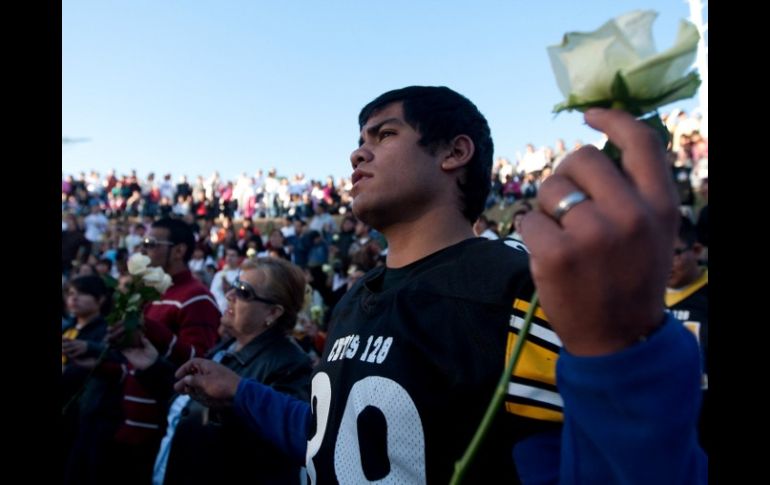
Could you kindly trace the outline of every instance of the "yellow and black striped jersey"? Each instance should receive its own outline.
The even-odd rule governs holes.
[[[683,288],[677,289],[666,289],[665,304],[669,311],[691,331],[698,341],[703,358],[703,376],[702,389],[708,389],[708,370],[709,366],[708,349],[708,270],[704,269],[702,273],[695,281]]]
[[[505,407],[509,412],[537,419],[559,422],[563,422],[563,402],[556,388],[556,362],[562,345],[558,336],[551,328],[542,309],[536,308],[532,322],[524,343],[518,363],[512,374],[506,396]],[[516,299],[513,304],[513,312],[510,317],[508,340],[506,351],[506,362],[510,357],[524,323],[525,316],[530,306],[528,301]]]

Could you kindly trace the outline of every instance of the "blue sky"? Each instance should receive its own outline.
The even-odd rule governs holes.
[[[349,155],[358,140],[357,113],[363,105],[384,91],[409,85],[447,85],[471,99],[490,121],[497,156],[515,157],[527,143],[552,146],[559,136],[570,146],[578,139],[588,143],[600,137],[584,125],[580,113],[562,113],[555,119],[550,109],[562,99],[550,67],[546,47],[560,42],[565,31],[592,31],[610,18],[634,9],[652,9],[660,13],[653,30],[659,51],[673,44],[680,19],[689,17],[689,6],[685,0],[390,0],[386,3],[345,0],[312,1],[214,0],[63,0],[62,11],[62,136],[91,140],[62,146],[62,171],[66,174],[95,169],[103,173],[113,168],[121,175],[135,169],[142,178],[149,173],[208,177],[216,169],[226,178],[276,167],[282,176],[301,171],[313,178],[350,176]],[[670,105],[692,111],[698,104],[695,98]]]

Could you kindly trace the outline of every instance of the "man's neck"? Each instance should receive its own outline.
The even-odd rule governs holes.
[[[168,266],[170,267],[165,268],[165,272],[171,276],[174,277],[184,272],[190,270],[187,264],[181,263],[183,264],[173,264]]]
[[[417,220],[395,224],[381,231],[386,237],[388,244],[388,251],[386,264],[387,268],[400,268],[419,260],[440,250],[458,243],[464,240],[475,237],[470,223],[455,209],[448,211],[439,209],[425,214]]]

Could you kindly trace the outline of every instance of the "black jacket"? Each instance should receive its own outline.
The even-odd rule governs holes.
[[[301,464],[293,463],[246,426],[231,409],[209,411],[208,423],[204,424],[204,407],[198,402],[191,400],[184,409],[174,436],[168,460],[164,481],[165,485],[178,484],[244,483],[263,484],[286,484],[299,483]],[[309,401],[310,379],[312,370],[310,359],[292,339],[277,328],[273,327],[257,337],[239,351],[234,353],[227,352],[221,360],[222,364],[244,377],[253,378],[279,391]],[[209,356],[230,347],[232,339],[213,348]]]

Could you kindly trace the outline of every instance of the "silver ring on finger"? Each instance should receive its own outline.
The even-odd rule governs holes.
[[[590,199],[588,195],[581,191],[578,190],[571,192],[562,198],[557,204],[552,216],[557,222],[561,222],[561,220],[565,215],[568,212],[573,208],[580,203]]]

